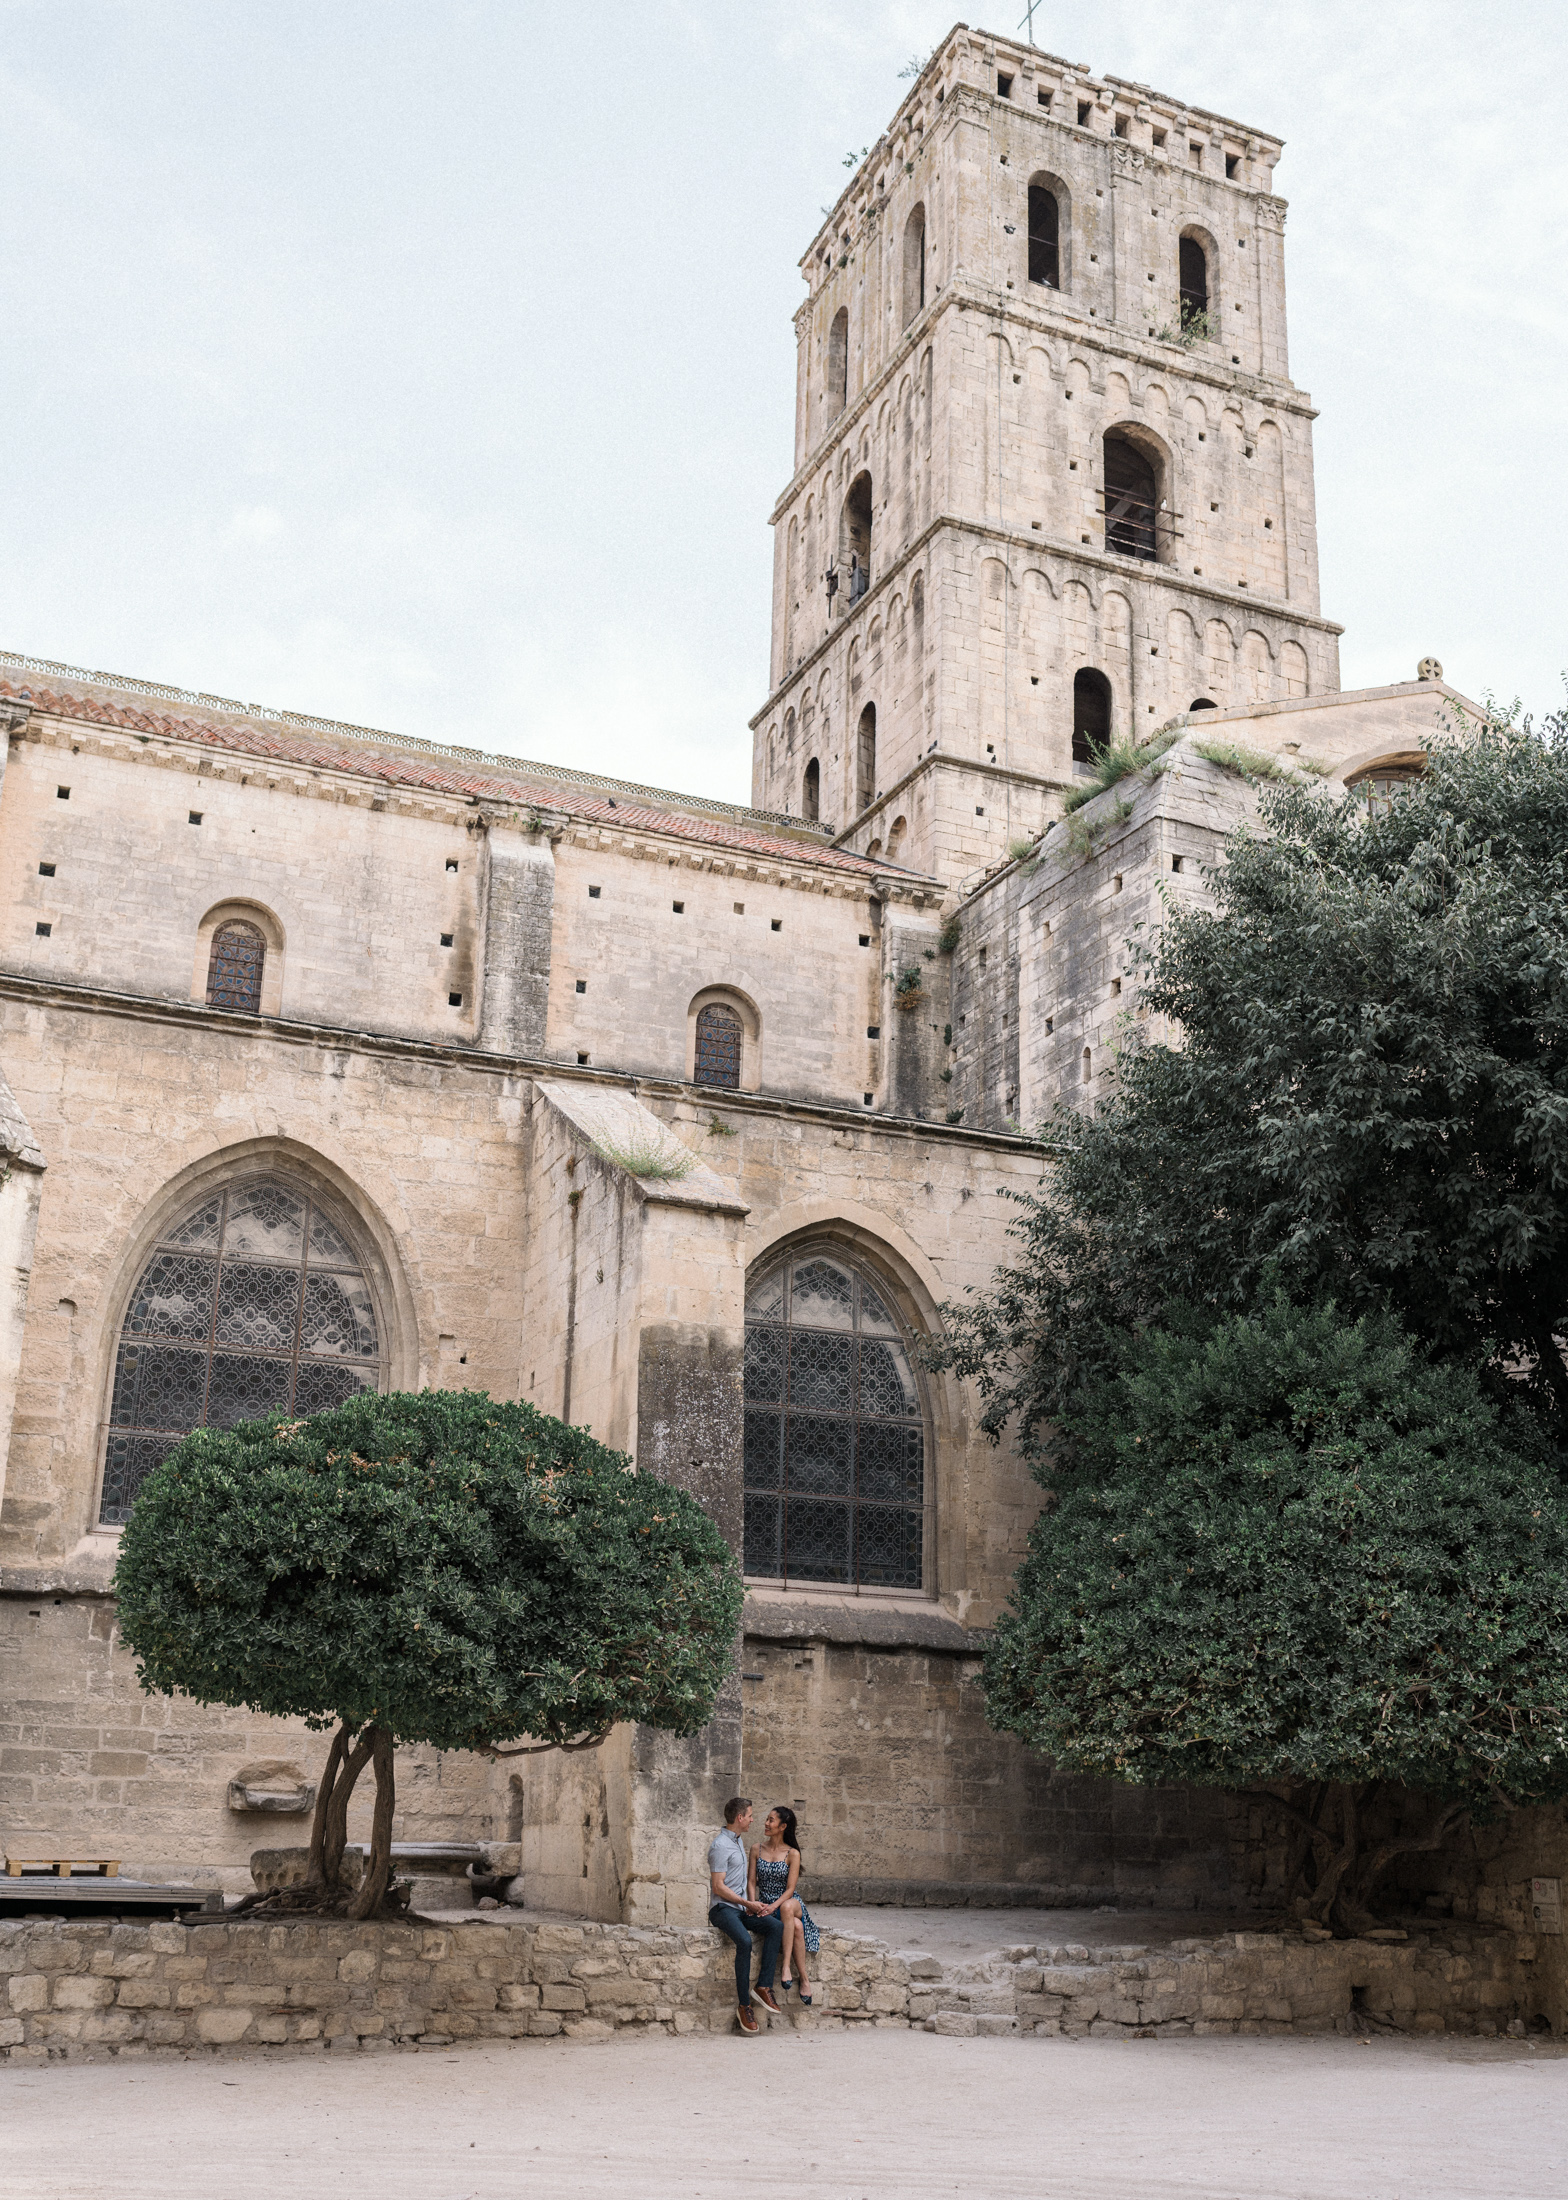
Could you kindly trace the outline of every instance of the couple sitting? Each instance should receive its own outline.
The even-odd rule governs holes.
[[[772,1990],[777,1960],[783,1954],[782,1988],[786,1994],[794,1983],[806,2007],[812,2002],[804,1958],[819,1951],[819,1932],[797,1891],[801,1862],[795,1813],[782,1805],[770,1811],[764,1823],[762,1843],[748,1853],[743,1839],[752,1824],[753,1806],[749,1798],[734,1797],[725,1805],[725,1829],[714,1836],[707,1856],[710,1876],[710,1922],[734,1942],[738,2021],[743,2034],[756,2035],[760,2029],[751,2005],[750,1971],[754,1932],[762,1941],[762,1961],[756,1996],[771,2012],[782,2013]]]

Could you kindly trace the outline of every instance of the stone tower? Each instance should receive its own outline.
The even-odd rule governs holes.
[[[1184,711],[1336,692],[1338,628],[1319,615],[1310,404],[1287,375],[1282,202],[1270,192],[1280,141],[1112,76],[1101,79],[1037,49],[956,26],[933,55],[800,263],[811,293],[799,310],[795,472],[777,507],[770,699],[754,720],[753,803],[827,822],[845,847],[958,884],[1005,859],[1010,842],[1041,830],[1100,740],[1143,735]]]

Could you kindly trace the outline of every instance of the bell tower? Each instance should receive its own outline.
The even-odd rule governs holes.
[[[933,55],[800,262],[809,293],[798,312],[795,471],[776,508],[771,693],[754,727],[753,804],[826,821],[846,847],[956,883],[1005,859],[1011,842],[1041,831],[1102,742],[1142,737],[1185,711],[1337,691],[1339,629],[1319,614],[1310,402],[1288,379],[1281,201],[1271,191],[1280,142],[1236,122],[1019,44],[956,26]]]

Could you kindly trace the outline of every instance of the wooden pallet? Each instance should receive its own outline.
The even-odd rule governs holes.
[[[119,1859],[84,1859],[77,1857],[40,1856],[25,1851],[14,1855],[8,1853],[5,1860],[6,1877],[16,1880],[26,1875],[51,1874],[63,1879],[79,1874],[107,1878],[118,1877]]]

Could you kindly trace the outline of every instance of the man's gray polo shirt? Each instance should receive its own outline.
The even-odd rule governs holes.
[[[728,1828],[714,1835],[708,1854],[708,1871],[721,1873],[726,1887],[737,1903],[745,1899],[747,1880],[747,1860],[744,1842]]]

